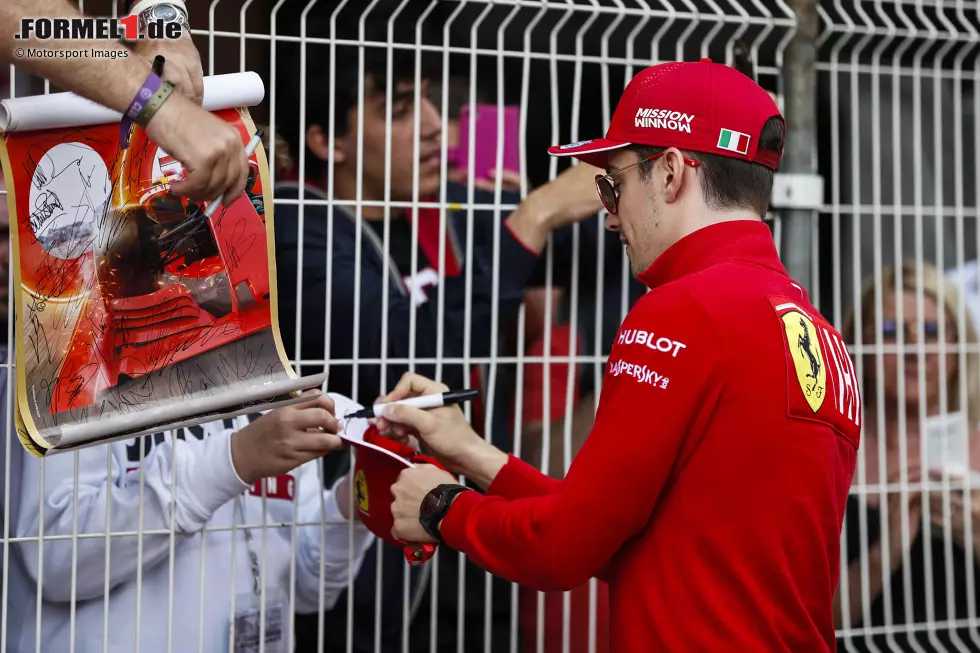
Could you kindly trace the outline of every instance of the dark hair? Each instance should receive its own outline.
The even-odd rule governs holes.
[[[683,151],[686,156],[700,162],[702,192],[709,207],[716,210],[748,209],[765,218],[771,200],[774,172],[771,168],[761,164],[710,153]],[[779,117],[772,117],[763,126],[759,139],[759,148],[782,153],[784,142],[784,123]],[[642,160],[661,152],[666,148],[639,145],[629,147]],[[648,179],[654,163],[644,162],[639,165],[641,177]]]
[[[360,47],[351,45],[336,45],[333,77],[331,84],[330,45],[307,45],[306,70],[305,125],[300,120],[300,85],[303,81],[299,74],[301,60],[298,46],[291,48],[290,55],[280,58],[277,109],[276,122],[291,150],[297,157],[301,147],[306,149],[305,167],[307,174],[322,174],[327,168],[327,162],[318,158],[306,145],[306,131],[313,125],[320,126],[328,134],[331,103],[334,113],[334,137],[342,137],[350,132],[349,110],[358,105],[361,81],[360,70]],[[364,38],[368,44],[363,47],[364,67],[365,100],[387,92],[388,70],[387,34],[368,28]],[[415,80],[416,59],[415,52],[396,47],[392,53],[391,80],[394,86]],[[421,77],[424,81],[434,75],[433,59],[424,56]],[[356,28],[351,32],[343,31],[338,27],[337,34],[357,34]]]

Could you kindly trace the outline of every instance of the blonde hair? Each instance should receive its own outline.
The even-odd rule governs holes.
[[[945,308],[947,324],[951,320],[957,331],[956,345],[965,344],[969,349],[965,355],[965,367],[967,414],[970,425],[977,424],[980,417],[980,354],[973,350],[978,343],[976,331],[969,311],[965,315],[965,333],[959,334],[959,318],[961,307],[961,300],[955,285],[933,265],[905,259],[901,265],[902,291],[916,292],[917,273],[921,270],[923,296],[931,298],[941,308]],[[874,275],[865,279],[860,301],[862,315],[864,324],[873,324],[876,309]],[[947,394],[947,412],[961,411],[960,402],[962,372],[957,368],[957,373],[948,381]],[[882,294],[896,291],[897,271],[896,266],[886,266],[881,273]],[[849,344],[856,343],[855,312],[853,308],[845,316],[843,335]],[[964,360],[957,352],[957,366]],[[865,367],[865,375],[874,368]],[[944,301],[940,306],[940,292]]]

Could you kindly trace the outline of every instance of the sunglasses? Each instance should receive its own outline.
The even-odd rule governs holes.
[[[930,320],[923,323],[924,338],[924,342],[931,343],[937,342],[940,334],[938,321]],[[884,340],[893,341],[897,338],[899,326],[895,320],[884,320],[882,324],[882,335]],[[904,322],[901,326],[903,330],[904,342],[914,342],[917,340],[915,332],[915,324],[910,322]],[[951,336],[953,329],[947,322],[946,329],[946,333],[947,337]]]
[[[615,215],[618,211],[619,191],[615,185],[612,177],[641,164],[652,161],[661,157],[668,151],[665,150],[605,175],[597,175],[595,178],[596,188],[603,205],[609,214]],[[684,156],[684,162],[693,168],[699,167],[700,162]]]

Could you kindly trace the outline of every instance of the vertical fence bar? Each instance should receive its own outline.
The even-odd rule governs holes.
[[[475,195],[476,119],[469,120],[467,137],[468,147],[466,154],[467,189],[465,264],[464,336],[463,341],[463,363],[464,383],[473,378],[473,317],[474,248],[476,218],[474,209]],[[479,97],[477,93],[479,29],[495,6],[489,3],[477,16],[469,29],[468,68],[469,102],[474,118]],[[466,593],[466,561],[464,556],[459,556],[457,564],[459,602],[457,610],[457,651],[463,653],[467,650],[465,623],[467,598]],[[467,419],[471,424],[474,416],[472,406],[467,404],[464,410]],[[493,409],[485,400],[482,404],[485,412]],[[440,287],[445,274],[440,270]],[[482,364],[477,363],[477,377]],[[489,610],[489,604],[485,604],[485,609]],[[465,479],[461,476],[461,482],[465,483]]]
[[[14,314],[10,309],[14,301],[13,274],[8,274],[7,286],[8,310],[5,357],[0,372],[3,376],[4,384],[3,400],[4,404],[3,419],[4,474],[3,537],[3,570],[9,569],[11,507],[11,488],[10,477],[12,448],[11,443],[15,423],[13,411],[16,394],[11,380],[14,376],[13,354],[14,336]],[[9,573],[3,573],[2,578],[2,616],[0,628],[0,651],[7,651],[8,601]],[[11,65],[9,97],[14,96],[15,71]],[[2,210],[7,210],[8,200],[6,186],[0,194],[3,205]],[[23,455],[18,448],[15,455]]]
[[[918,395],[924,398],[927,388],[924,343],[924,271],[919,263],[924,261],[924,228],[925,180],[921,171],[917,169],[915,177],[914,219],[915,279],[915,317],[916,335],[915,339],[918,369]],[[913,63],[913,157],[924,157],[923,128],[923,59],[934,43],[937,33],[936,29],[924,12],[923,0],[916,0],[915,13],[918,20],[925,25],[925,37],[915,52]],[[931,513],[927,482],[922,482],[919,487],[922,504],[922,528],[925,562],[924,567],[927,641],[932,648],[946,650],[937,639],[935,623],[934,571],[933,567]],[[920,401],[917,414],[919,429],[925,424],[927,417],[926,404]],[[926,444],[923,438],[919,438],[920,461],[926,456]],[[900,365],[899,370],[900,379],[904,377],[904,370]]]
[[[542,474],[552,474],[550,467],[552,426],[550,416],[551,394],[550,355],[552,338],[553,318],[554,240],[553,233],[548,235],[545,255],[546,261],[543,348],[543,359],[541,363],[542,377],[541,433],[540,460]],[[573,16],[573,9],[568,7],[549,34],[549,51],[552,56],[549,61],[550,85],[551,142],[556,143],[560,141],[558,52],[558,35]],[[545,653],[545,637],[546,597],[544,592],[538,592],[536,596],[536,623],[535,628],[537,653]],[[549,179],[554,179],[557,175],[557,158],[551,157],[549,161]],[[572,5],[570,1],[566,0],[566,5]]]
[[[935,258],[938,275],[938,335],[939,379],[949,379],[947,360],[948,346],[945,335],[950,317],[946,309],[947,303],[951,298],[947,295],[944,274],[946,254],[945,235],[947,215],[945,200],[944,168],[942,159],[937,159],[934,163],[935,168],[933,201],[935,213]],[[937,35],[942,44],[933,61],[933,157],[937,154],[948,157],[943,146],[944,122],[943,105],[944,70],[946,57],[956,44],[956,29],[950,22],[940,5],[936,13],[939,22],[945,31]],[[957,614],[955,602],[955,582],[953,558],[953,531],[949,501],[951,497],[949,475],[943,474],[943,537],[945,562],[943,572],[946,584],[947,620],[949,624],[949,634],[953,648],[960,653],[967,651],[955,625],[957,618],[963,616]],[[945,382],[940,384],[940,416],[944,424],[949,415],[949,398],[951,390]]]
[[[782,167],[788,173],[816,173],[816,105],[816,41],[818,29],[817,0],[788,0],[796,16],[797,28],[785,51],[783,65],[783,73],[786,86],[785,102],[786,136]],[[810,246],[812,210],[790,209],[782,214],[784,241],[780,250],[789,275],[805,288],[811,289],[812,253]]]
[[[830,208],[831,230],[832,307],[830,321],[838,330],[842,329],[842,291],[841,214],[840,179],[841,175],[840,152],[838,147],[832,146],[830,161]],[[825,26],[817,41],[818,49],[833,39],[833,45],[830,49],[827,66],[829,91],[828,96],[831,143],[838,143],[841,123],[839,106],[840,90],[840,52],[847,38],[837,38],[838,28],[823,10]],[[851,627],[851,598],[852,592],[849,561],[847,520],[844,520],[841,537],[841,569],[839,585],[839,606],[838,627],[846,633]],[[864,450],[859,448],[856,471],[859,483],[864,481]],[[850,635],[843,639],[845,650],[854,651],[854,645]],[[834,3],[834,8],[840,10],[840,0]],[[842,18],[849,20],[847,13],[840,11]],[[782,222],[781,218],[778,223],[781,236]],[[853,350],[853,342],[845,342]],[[845,339],[850,339],[850,334],[844,333]]]
[[[547,7],[543,5],[525,27],[523,42],[522,73],[520,108],[520,148],[521,194],[524,198],[527,194],[527,125],[531,70],[531,36],[538,24],[547,13]],[[519,316],[517,336],[517,356],[515,386],[513,454],[521,458],[523,447],[523,395],[525,366],[524,362],[526,326],[526,304],[522,302]],[[510,645],[511,653],[517,653],[519,644],[518,637],[518,625],[520,613],[520,587],[516,584],[511,585],[511,609],[512,629]]]
[[[503,137],[497,139],[495,155],[495,176],[493,204],[493,249],[491,303],[491,329],[490,358],[485,382],[487,399],[484,403],[484,436],[488,441],[493,442],[493,422],[496,406],[498,375],[498,344],[497,335],[500,331],[499,310],[501,257],[502,194],[504,151],[505,142]],[[505,49],[505,34],[520,11],[520,6],[514,6],[501,23],[497,30],[496,51],[497,134],[504,134],[505,62],[503,54]],[[484,653],[492,653],[493,575],[486,571],[484,575],[485,588],[484,593]],[[525,170],[521,167],[518,171],[523,180]],[[512,631],[518,627],[515,620],[511,625]]]
[[[445,21],[442,34],[443,43],[442,62],[442,125],[448,123],[450,51],[451,41],[450,29],[467,4],[467,0],[461,0]],[[446,139],[441,140],[440,166],[439,246],[438,255],[440,263],[446,260],[448,216],[447,212],[448,160]],[[431,561],[432,568],[429,579],[432,589],[430,596],[430,652],[435,653],[438,649],[438,616],[440,555],[437,551],[436,557]],[[436,327],[436,347],[435,380],[442,382],[443,368],[443,355],[445,347],[445,320],[438,320]],[[445,315],[445,284],[440,282],[437,286],[437,316]]]
[[[969,362],[977,360],[977,343],[967,339],[967,324],[972,318],[967,309],[964,268],[966,247],[964,193],[964,149],[965,139],[958,136],[964,133],[964,119],[963,68],[966,57],[973,53],[980,34],[965,16],[965,0],[956,0],[956,15],[959,25],[967,34],[967,43],[961,43],[955,62],[954,91],[954,153],[957,266],[959,309],[956,317],[959,353],[957,359],[959,391],[958,405],[965,414],[969,434],[974,426],[971,420],[971,402],[975,400],[968,392],[972,381],[971,374],[978,371],[971,369]],[[966,573],[967,613],[970,642],[975,649],[980,649],[980,635],[978,631],[975,589],[975,560],[973,555],[966,555]],[[964,515],[972,515],[972,474],[967,473],[964,493]],[[974,551],[972,518],[964,527],[964,549],[968,552]],[[978,128],[978,116],[973,112],[972,125],[975,139]],[[977,99],[977,80],[974,76],[971,87],[973,98]],[[968,460],[971,443],[967,441],[963,459]],[[974,214],[974,228],[980,235],[980,229],[976,229],[978,221]],[[974,204],[978,201],[974,191]]]
[[[8,292],[7,296],[8,308],[6,350],[6,356],[0,369],[4,379],[4,415],[3,427],[4,467],[3,570],[9,569],[11,522],[11,442],[14,434],[15,422],[13,410],[16,405],[16,384],[10,381],[15,378],[15,365],[13,361],[15,348],[14,337],[14,274],[8,274]],[[2,617],[0,617],[0,651],[7,651],[8,627],[9,573],[2,573]],[[16,68],[10,63],[9,67],[8,98],[16,97]],[[8,189],[4,178],[4,187],[0,193],[5,211],[9,205]],[[7,220],[14,219],[13,226],[7,228],[16,228],[16,216],[10,213]],[[79,0],[81,12],[85,0]],[[18,447],[15,455],[23,455]]]
[[[899,3],[896,7],[898,16],[906,30],[906,36],[892,55],[892,101],[893,201],[896,227],[894,256],[896,263],[902,260],[904,251],[904,224],[905,208],[903,192],[903,158],[902,144],[904,140],[901,93],[903,79],[900,66],[902,58],[907,50],[912,46],[918,30]],[[900,475],[899,483],[900,505],[903,512],[901,521],[900,534],[903,544],[903,582],[905,587],[911,587],[911,572],[909,544],[911,524],[908,513],[909,491],[907,467],[908,459],[907,424],[906,411],[900,411],[898,417],[898,435]],[[904,357],[898,356],[897,403],[904,406],[906,394],[904,366]],[[896,265],[896,277],[894,281],[894,291],[897,297],[903,292],[903,272],[901,266]],[[909,642],[915,652],[922,653],[923,649],[916,638],[914,630],[908,629]],[[904,614],[912,614],[912,595],[907,591],[904,598]],[[896,353],[904,352],[904,330],[898,330]],[[904,321],[904,303],[896,302],[896,321]],[[890,645],[895,642],[893,626],[886,624],[889,633],[887,640]]]
[[[15,379],[14,354],[14,313],[12,309],[14,301],[14,275],[8,273],[7,286],[7,309],[6,352],[0,371],[4,380],[3,400],[4,404],[3,419],[4,476],[3,525],[3,570],[9,569],[10,556],[11,512],[11,454],[20,456],[24,453],[18,448],[14,449],[11,444],[14,435],[15,421],[13,411],[16,399],[15,383],[10,382]],[[7,651],[8,627],[9,573],[2,573],[2,615],[0,615],[0,651]],[[9,80],[8,97],[13,98],[15,94],[16,70],[12,64],[9,67]],[[4,187],[0,192],[1,210],[9,210],[6,181],[4,177]],[[16,228],[16,216],[8,213],[8,220],[14,219],[12,228]]]
[[[860,52],[870,41],[871,20],[858,3],[854,7],[863,24],[858,26],[859,33],[863,34],[851,51],[848,72],[850,105],[849,109],[850,137],[849,141],[850,167],[850,212],[852,245],[851,250],[852,293],[856,362],[856,372],[860,380],[866,375],[864,350],[866,337],[865,331],[868,322],[880,319],[880,269],[875,269],[873,295],[874,306],[870,308],[872,315],[868,316],[862,299],[864,290],[861,255],[862,243],[862,177],[860,127]],[[871,597],[871,577],[873,573],[869,552],[869,532],[867,522],[867,493],[863,493],[859,515],[860,549],[860,563],[862,583],[862,623],[869,623],[873,601]],[[880,651],[869,632],[864,636],[869,649],[876,653]],[[880,344],[881,329],[875,321],[875,342]],[[887,535],[883,533],[882,546],[887,548]],[[880,355],[873,364],[877,366],[880,362]]]

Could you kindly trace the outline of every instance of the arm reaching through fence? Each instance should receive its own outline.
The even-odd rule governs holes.
[[[282,480],[290,496],[291,473],[309,476],[310,470],[303,465],[341,447],[333,399],[315,392],[310,400],[273,410],[239,430],[221,428],[224,424],[212,423],[199,430],[200,438],[177,437],[147,436],[129,447],[120,444],[79,450],[77,478],[72,454],[54,455],[40,462],[20,451],[23,462],[22,504],[16,531],[20,536],[88,536],[101,533],[148,532],[139,538],[114,537],[112,542],[113,564],[106,570],[106,539],[81,537],[73,549],[71,540],[45,540],[42,571],[39,567],[41,558],[36,543],[23,543],[20,547],[29,575],[43,578],[42,591],[50,601],[71,600],[72,568],[75,564],[78,600],[101,595],[105,590],[107,573],[109,590],[146,572],[169,557],[171,520],[174,533],[182,540],[209,525],[220,508],[233,509],[235,499],[248,490],[253,494],[277,494],[279,482],[270,486],[268,479]],[[368,536],[362,527],[361,539]]]

